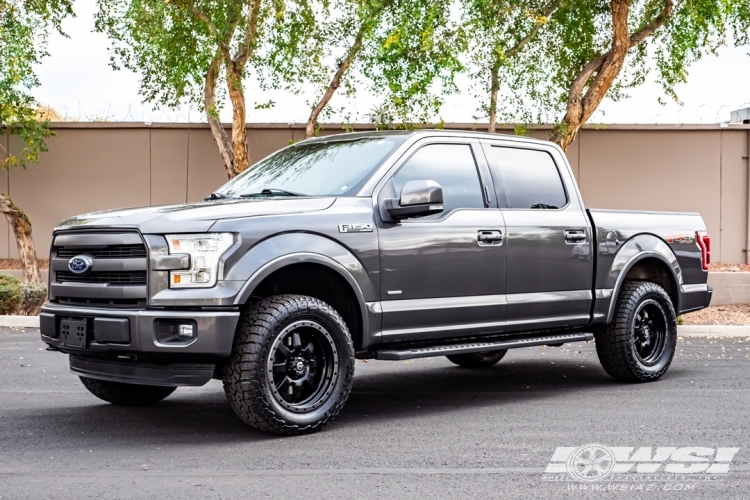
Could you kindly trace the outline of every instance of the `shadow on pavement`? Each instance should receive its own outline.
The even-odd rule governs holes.
[[[351,426],[370,425],[378,421],[424,418],[432,414],[455,412],[471,405],[501,409],[504,405],[532,400],[552,400],[568,395],[599,391],[636,391],[652,384],[622,384],[611,379],[601,368],[596,359],[558,359],[553,362],[549,359],[517,359],[512,363],[504,360],[496,366],[488,369],[466,369],[448,365],[442,360],[397,370],[382,363],[362,369],[360,364],[351,396],[342,413],[330,429],[344,431]],[[15,439],[24,441],[33,434],[32,447],[50,440],[58,446],[85,447],[84,442],[119,446],[156,441],[172,444],[212,444],[250,442],[279,438],[252,429],[240,421],[227,404],[220,386],[214,383],[215,391],[180,389],[167,399],[155,406],[135,408],[118,407],[100,402],[81,388],[83,400],[76,395],[75,403],[84,403],[79,406],[56,405],[48,410],[11,410],[0,429],[0,436],[6,443]],[[684,376],[686,368],[676,370],[672,368],[660,383]]]

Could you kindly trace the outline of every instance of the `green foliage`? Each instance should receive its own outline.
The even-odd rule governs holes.
[[[12,314],[17,311],[21,303],[22,296],[21,283],[18,278],[5,274],[0,274],[0,314],[5,315]]]
[[[43,283],[25,283],[20,283],[21,297],[18,309],[19,314],[26,315],[38,315],[42,304],[47,300],[47,286]]]
[[[612,41],[612,16],[610,0],[562,0],[548,17],[539,14],[555,4],[554,0],[463,0],[463,21],[469,40],[469,71],[474,89],[483,104],[479,109],[484,117],[488,112],[490,73],[497,54],[513,46],[536,25],[538,29],[533,39],[514,57],[499,58],[500,97],[498,101],[498,118],[508,122],[559,122],[567,106],[568,93],[575,79],[588,63],[610,50]],[[674,0],[674,7],[665,24],[630,50],[623,67],[607,95],[612,101],[628,97],[628,90],[644,83],[651,72],[666,95],[679,102],[674,86],[686,81],[690,64],[726,45],[747,45],[750,41],[750,3],[746,0]],[[666,0],[634,0],[629,3],[629,31],[631,36],[652,22],[665,8]]]
[[[71,0],[0,0],[0,131],[4,130],[19,138],[22,145],[21,152],[3,151],[5,158],[2,163],[3,168],[18,166],[25,168],[28,162],[37,162],[40,153],[46,151],[45,139],[53,135],[49,129],[47,121],[40,121],[37,111],[37,102],[29,91],[40,84],[33,68],[46,54],[47,38],[51,29],[61,33],[61,23],[65,16],[73,15]]]

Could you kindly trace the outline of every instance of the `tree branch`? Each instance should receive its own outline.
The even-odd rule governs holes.
[[[541,27],[544,23],[536,22],[532,30],[513,47],[505,51],[504,55],[507,58],[515,56],[518,52],[524,48],[529,42],[533,40]],[[553,0],[544,13],[544,17],[547,18],[555,12],[562,2],[562,0]]]
[[[204,23],[215,40],[222,52],[222,54],[225,58],[230,59],[230,55],[228,43],[220,35],[216,26],[206,14],[201,11],[191,2],[186,2],[180,1],[175,3],[184,9],[186,9],[198,20]]]
[[[258,30],[258,20],[262,0],[251,0],[247,18],[247,23],[244,40],[233,59],[234,66],[242,69],[247,62],[251,54],[256,41]]]
[[[370,20],[366,17],[362,23],[353,43],[345,57],[341,61],[324,94],[318,103],[312,110],[307,123],[306,130],[306,138],[312,137],[315,133],[315,128],[319,115],[328,103],[340,85],[344,75],[351,65],[352,61],[356,56],[363,44],[364,37],[371,25]]]

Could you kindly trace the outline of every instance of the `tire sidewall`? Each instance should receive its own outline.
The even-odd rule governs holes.
[[[352,377],[353,365],[352,360],[354,355],[349,340],[349,336],[337,319],[321,308],[308,304],[307,308],[294,310],[283,315],[280,319],[276,318],[266,328],[264,345],[261,355],[261,369],[259,375],[260,384],[263,397],[272,413],[286,425],[291,425],[303,427],[316,424],[323,419],[341,403],[341,399],[346,397],[347,380]],[[334,386],[321,406],[313,410],[303,413],[291,411],[280,404],[274,396],[270,386],[273,382],[265,368],[275,339],[284,329],[288,325],[299,320],[309,320],[317,322],[326,329],[331,336],[336,346],[337,365]]]

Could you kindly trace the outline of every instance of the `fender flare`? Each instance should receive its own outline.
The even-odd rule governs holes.
[[[640,234],[625,242],[616,255],[609,270],[610,276],[616,273],[617,277],[614,285],[608,310],[606,323],[609,324],[613,320],[617,299],[628,272],[640,261],[650,258],[655,258],[665,264],[671,272],[675,287],[678,302],[683,282],[682,273],[677,257],[667,243],[655,236],[646,234]],[[679,310],[679,304],[674,304],[675,310]]]
[[[229,272],[249,276],[235,298],[234,305],[245,304],[254,290],[264,279],[276,271],[293,264],[308,263],[322,265],[334,271],[346,281],[356,297],[360,311],[364,336],[369,332],[369,321],[366,304],[366,296],[375,296],[376,292],[362,263],[347,249],[338,243],[325,237],[309,233],[286,233],[269,238],[254,246],[237,262]]]

